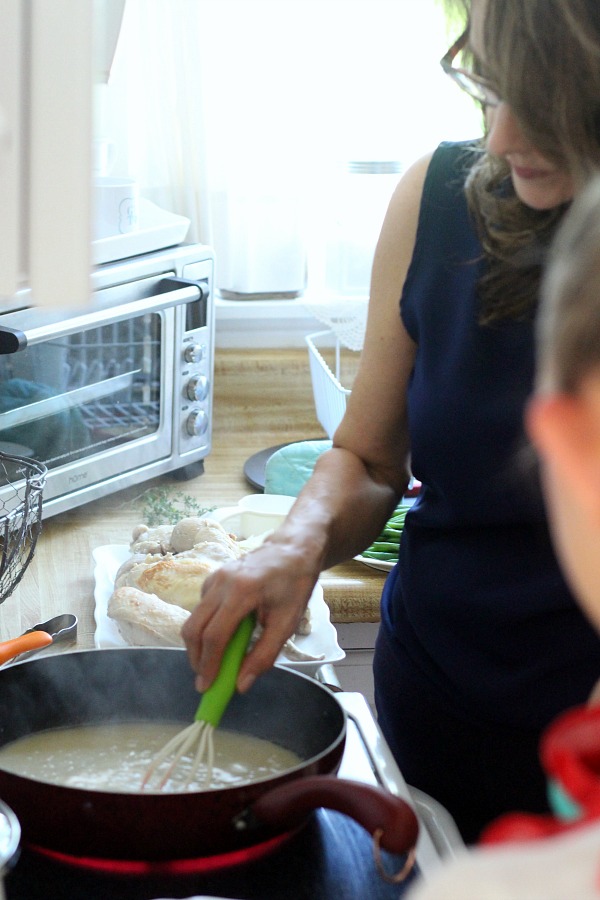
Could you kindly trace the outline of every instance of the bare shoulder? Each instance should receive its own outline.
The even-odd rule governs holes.
[[[433,152],[429,152],[416,160],[406,170],[399,181],[394,197],[398,196],[399,199],[412,199],[413,202],[419,202],[422,192],[423,186],[427,172],[433,156]]]
[[[393,242],[395,253],[400,249],[399,244],[404,246],[404,250],[412,254],[424,184],[428,168],[433,154],[430,153],[420,158],[409,167],[400,180],[391,198],[386,216],[384,220],[379,243],[385,245],[386,241]]]
[[[405,458],[408,453],[409,442],[406,407],[406,391],[416,351],[415,345],[404,326],[400,314],[399,303],[408,269],[412,258],[424,181],[432,154],[413,163],[399,182],[388,207],[374,256],[366,333],[358,372],[354,381],[345,416],[334,438],[337,445],[351,450],[368,464],[372,471],[379,473],[379,477],[402,491],[406,484]]]
[[[373,264],[371,290],[371,307],[389,306],[390,302],[395,310],[413,254],[424,182],[432,154],[431,153],[416,161],[404,174],[398,184],[390,201],[377,244]]]

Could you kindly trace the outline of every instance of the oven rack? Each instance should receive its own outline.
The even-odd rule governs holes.
[[[117,403],[105,403],[97,402],[80,407],[81,416],[85,425],[91,430],[102,430],[126,426],[129,431],[134,430],[139,427],[146,427],[151,424],[159,422],[160,408],[159,400],[139,403],[129,402],[125,408]]]

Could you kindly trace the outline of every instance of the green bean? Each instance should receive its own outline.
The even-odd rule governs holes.
[[[405,522],[405,518],[410,506],[399,505],[385,525],[375,541],[364,551],[362,555],[368,558],[378,559],[382,561],[397,561],[398,557],[401,537]]]
[[[362,556],[369,558],[377,559],[383,561],[397,561],[398,557],[398,552],[379,552],[368,550],[363,551]]]
[[[397,550],[400,542],[396,543],[383,541],[376,541],[370,545],[369,550],[377,552],[397,552]]]

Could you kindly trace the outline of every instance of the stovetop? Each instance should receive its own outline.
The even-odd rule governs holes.
[[[401,885],[388,883],[378,872],[374,861],[371,837],[354,821],[336,812],[321,809],[311,816],[308,823],[273,853],[259,860],[210,874],[177,874],[119,875],[76,868],[43,857],[24,847],[14,868],[6,875],[6,900],[131,900],[157,900],[161,898],[187,898],[196,895],[256,900],[332,900],[398,900],[420,871],[429,871],[439,864],[442,855],[451,854],[456,846],[451,819],[445,824],[441,807],[430,816],[421,796],[417,808],[422,822],[414,870]],[[347,742],[339,774],[343,777],[384,786],[415,805],[415,801],[395,763],[362,694],[341,693],[337,695],[348,715]],[[402,869],[406,859],[382,852],[381,856],[385,872],[394,873]]]

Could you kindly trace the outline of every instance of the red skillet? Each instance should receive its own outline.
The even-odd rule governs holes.
[[[412,809],[402,800],[382,790],[334,778],[344,750],[346,727],[345,713],[333,694],[313,679],[285,669],[274,668],[259,679],[247,695],[235,695],[222,721],[222,727],[270,740],[295,752],[302,762],[284,773],[237,787],[181,794],[117,793],[84,790],[44,783],[0,770],[0,797],[12,807],[21,822],[24,842],[71,855],[96,858],[157,861],[214,856],[270,841],[303,823],[312,810],[322,806],[349,814],[379,837],[380,847],[395,853],[407,853],[416,843],[418,826]],[[0,670],[0,746],[32,731],[82,723],[162,719],[190,722],[199,702],[185,651],[174,649],[129,648],[125,649],[82,651],[40,658]]]

